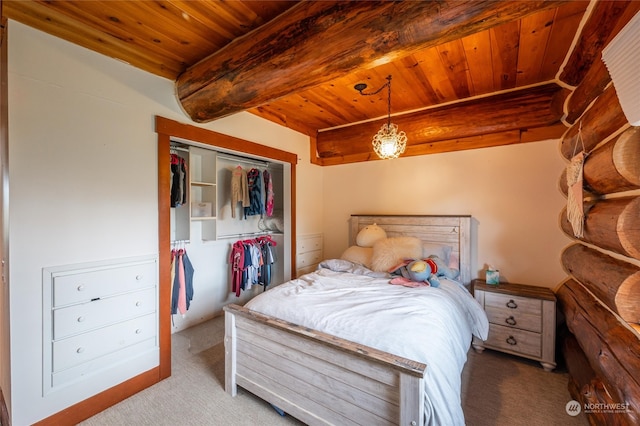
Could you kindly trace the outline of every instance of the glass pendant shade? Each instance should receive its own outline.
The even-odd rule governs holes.
[[[376,94],[385,88],[387,89],[387,121],[376,134],[373,138],[372,143],[374,151],[381,159],[389,159],[398,158],[405,150],[407,142],[407,137],[404,131],[398,132],[398,126],[391,122],[391,82],[392,76],[389,75],[385,84],[376,91],[372,93],[362,93],[368,86],[363,83],[356,84],[354,87],[363,96],[371,96]]]
[[[398,126],[392,123],[385,123],[378,132],[374,135],[372,143],[374,151],[381,159],[390,159],[397,158],[404,152],[406,147],[407,137],[404,131],[398,132]]]

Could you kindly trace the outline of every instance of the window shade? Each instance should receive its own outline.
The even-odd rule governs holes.
[[[638,73],[640,69],[640,14],[638,12],[620,32],[603,50],[602,59],[608,70],[625,116],[633,126],[640,126],[640,77]]]

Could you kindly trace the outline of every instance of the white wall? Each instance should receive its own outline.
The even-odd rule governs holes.
[[[10,250],[11,356],[12,388],[3,390],[11,411],[13,425],[31,424],[89,396],[95,389],[88,388],[81,392],[61,392],[42,398],[42,268],[52,266],[157,253],[157,138],[154,129],[154,116],[159,115],[179,121],[190,122],[175,100],[173,82],[154,76],[125,64],[44,34],[16,22],[9,21],[9,52]],[[308,156],[308,138],[244,112],[204,126],[223,133]],[[299,186],[314,194],[321,190],[321,169],[306,162],[297,167]],[[322,212],[310,205],[298,204],[298,229],[321,233]]]
[[[324,183],[325,255],[337,258],[348,245],[348,218],[352,214],[468,214],[473,216],[473,278],[483,278],[485,263],[491,263],[500,269],[501,277],[511,282],[524,283],[553,288],[566,276],[560,264],[560,253],[569,240],[561,231],[559,225],[559,213],[566,200],[557,187],[564,162],[559,154],[557,140],[449,153],[329,167],[324,167]]]

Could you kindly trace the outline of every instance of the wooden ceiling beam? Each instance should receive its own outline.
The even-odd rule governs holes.
[[[207,122],[227,115],[259,106],[284,96],[322,84],[359,69],[375,67],[425,49],[494,27],[544,9],[556,7],[565,1],[523,1],[507,2],[468,0],[443,1],[434,2],[419,1],[397,2],[379,1],[351,2],[337,1],[301,2],[244,37],[232,41],[229,45],[187,69],[176,81],[176,92],[185,112],[196,122]]]
[[[549,133],[535,132],[542,137],[560,137],[567,129],[555,125],[559,124],[563,115],[562,106],[570,91],[553,83],[505,93],[396,116],[390,120],[408,135],[407,153],[422,154],[444,151],[435,147],[448,140],[447,150],[456,150],[501,145],[526,141],[532,141],[531,129],[554,127],[554,131]],[[337,158],[373,154],[371,145],[372,137],[386,121],[386,117],[378,120],[319,132],[316,139],[317,156],[324,159]],[[495,135],[510,135],[507,142],[502,138],[496,138]]]

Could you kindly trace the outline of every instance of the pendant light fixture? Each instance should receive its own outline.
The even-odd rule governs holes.
[[[404,131],[398,132],[398,126],[391,122],[391,82],[392,76],[389,75],[385,84],[376,91],[372,93],[362,93],[368,86],[363,83],[356,84],[354,87],[362,96],[371,96],[377,94],[386,87],[388,91],[388,110],[387,121],[374,136],[372,142],[373,148],[376,154],[382,159],[390,159],[397,158],[404,152],[406,147],[407,137]]]

